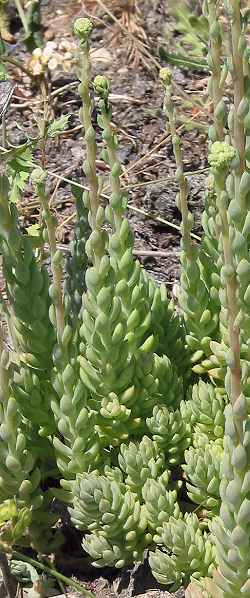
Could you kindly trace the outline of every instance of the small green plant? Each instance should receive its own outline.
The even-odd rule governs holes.
[[[185,50],[188,49],[190,58],[198,61],[207,55],[207,51],[209,43],[209,30],[207,18],[202,12],[202,4],[198,2],[190,2],[190,0],[182,0],[177,4],[170,0],[169,7],[170,15],[172,18],[166,30],[167,38],[172,37],[174,32],[178,34],[177,39],[175,39],[174,44],[178,52],[185,56]]]
[[[11,544],[27,543],[40,553],[53,552],[64,540],[55,524],[57,515],[49,514],[55,497],[67,503],[72,523],[83,533],[83,547],[96,567],[109,566],[119,568],[148,558],[155,579],[171,587],[188,586],[187,596],[235,598],[241,594],[249,597],[249,317],[249,108],[249,54],[239,0],[228,0],[224,9],[231,49],[227,61],[222,59],[224,32],[219,18],[222,8],[220,0],[205,0],[203,10],[209,29],[210,93],[214,109],[214,123],[209,129],[209,174],[203,218],[204,235],[199,247],[191,241],[192,218],[187,206],[188,184],[184,173],[181,142],[177,134],[171,72],[165,69],[160,73],[164,91],[164,104],[176,162],[176,176],[180,190],[176,202],[182,216],[181,269],[177,310],[163,286],[159,287],[133,257],[133,236],[126,214],[127,198],[120,184],[121,165],[118,158],[118,143],[112,124],[109,82],[103,75],[91,80],[89,46],[93,23],[88,19],[77,19],[74,30],[80,46],[80,95],[83,100],[80,115],[85,137],[86,151],[83,167],[89,185],[83,196],[75,193],[77,220],[70,258],[64,262],[56,240],[57,223],[50,209],[46,170],[38,165],[30,176],[41,208],[42,225],[38,243],[21,229],[10,185],[19,166],[10,149],[5,151],[4,172],[0,179],[0,233],[3,270],[7,299],[1,299],[2,317],[7,325],[10,349],[6,348],[1,328],[0,361],[0,495],[4,507],[14,495],[16,512],[28,514],[20,536],[11,536]],[[102,198],[103,181],[97,176],[96,161],[99,151],[109,170],[110,197],[105,205]],[[97,144],[92,118],[92,86],[97,97],[98,124],[102,131],[101,149]],[[230,106],[225,100],[225,80],[231,75],[234,96]],[[50,124],[47,133],[52,137],[66,122]],[[50,273],[45,266],[45,242],[50,247]],[[24,162],[29,171],[32,161]]]

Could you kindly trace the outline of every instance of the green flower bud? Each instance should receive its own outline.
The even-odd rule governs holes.
[[[97,75],[94,80],[93,84],[95,92],[99,95],[102,99],[107,100],[109,93],[109,83],[108,79],[104,76],[100,75]]]
[[[84,44],[89,38],[92,32],[93,26],[93,25],[90,19],[86,18],[79,18],[75,21],[74,26],[74,32],[76,36],[79,40],[81,44]]]
[[[229,167],[231,162],[236,156],[236,150],[226,142],[215,141],[212,146],[210,153],[208,157],[208,160],[212,168],[216,170],[227,170]]]
[[[172,80],[172,75],[171,71],[167,68],[162,68],[161,70],[160,68],[159,76],[165,86],[170,85]]]
[[[38,167],[34,169],[31,174],[31,180],[32,184],[36,186],[39,185],[45,185],[47,178],[47,173],[40,167]]]

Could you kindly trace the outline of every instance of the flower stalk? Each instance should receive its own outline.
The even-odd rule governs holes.
[[[176,179],[179,185],[179,197],[177,205],[181,212],[182,220],[181,228],[182,230],[182,248],[187,259],[192,259],[193,250],[192,249],[191,235],[190,235],[193,222],[192,216],[188,209],[188,182],[184,172],[182,151],[180,144],[180,139],[177,133],[174,108],[172,97],[173,93],[172,80],[172,76],[170,70],[163,68],[160,72],[160,77],[163,83],[165,92],[165,101],[164,105],[168,120],[172,141],[177,170],[176,171]]]
[[[65,323],[64,307],[62,293],[62,256],[61,251],[57,249],[56,236],[56,222],[54,217],[51,212],[49,205],[49,199],[45,188],[47,177],[47,173],[41,168],[36,168],[32,173],[32,181],[36,189],[36,192],[42,207],[43,211],[42,215],[47,227],[48,242],[50,247],[51,267],[53,282],[49,290],[51,299],[52,299],[55,310],[55,322],[51,322],[56,325],[57,337],[59,345],[62,343],[62,339]],[[54,317],[51,309],[51,315],[52,321]]]
[[[80,119],[84,127],[87,157],[84,163],[84,170],[89,184],[90,190],[86,199],[89,203],[89,207],[91,218],[91,223],[92,230],[98,229],[97,212],[98,214],[100,191],[98,178],[96,168],[96,157],[97,153],[96,138],[91,118],[93,106],[92,99],[90,93],[90,72],[89,41],[93,27],[91,21],[87,18],[80,18],[76,20],[74,27],[74,32],[80,43],[81,72],[80,73],[81,82],[79,86],[79,93],[82,99],[82,107],[80,110]]]
[[[211,71],[211,75],[208,86],[210,95],[213,101],[214,123],[209,129],[209,136],[211,141],[223,141],[224,137],[225,111],[225,107],[223,98],[223,94],[225,79],[227,75],[227,69],[226,64],[222,72],[221,60],[222,50],[222,37],[221,26],[219,21],[220,9],[220,0],[207,0],[204,2],[203,11],[208,18],[209,30],[209,39],[210,43],[208,60]]]

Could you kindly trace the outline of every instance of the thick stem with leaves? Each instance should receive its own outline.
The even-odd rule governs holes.
[[[229,226],[228,217],[228,210],[229,198],[226,189],[226,183],[230,165],[236,154],[234,148],[226,143],[215,142],[211,150],[209,158],[215,178],[218,215],[218,224],[220,228],[220,241],[223,263],[221,274],[222,288],[221,295],[221,304],[227,309],[229,342],[230,350],[227,357],[230,370],[230,385],[227,389],[231,401],[233,406],[242,393],[241,380],[240,345],[240,333],[237,318],[239,312],[237,274],[235,261],[233,253],[232,243],[234,234],[233,228]],[[239,436],[239,441],[242,441],[242,422],[240,419],[236,425]]]
[[[186,339],[188,347],[191,349],[192,353],[191,359],[193,363],[200,360],[203,355],[209,351],[210,335],[216,334],[218,323],[218,310],[216,302],[210,294],[206,282],[203,278],[203,273],[204,269],[199,257],[198,247],[193,245],[191,239],[191,231],[193,220],[192,216],[188,208],[188,184],[184,174],[182,153],[180,145],[180,140],[176,128],[174,105],[172,100],[173,88],[172,90],[171,74],[168,69],[162,69],[160,74],[165,90],[165,109],[168,119],[172,140],[177,169],[176,176],[179,186],[180,192],[177,201],[177,206],[180,211],[182,216],[181,263],[181,282],[178,294],[178,300],[184,314],[187,334]]]
[[[237,184],[239,185],[241,175],[243,174],[245,167],[245,144],[244,121],[246,114],[249,110],[249,106],[245,96],[244,73],[242,57],[246,46],[246,43],[242,26],[242,17],[241,12],[242,4],[241,0],[228,0],[226,3],[228,17],[231,23],[231,53],[229,59],[229,64],[231,64],[231,71],[233,83],[234,103],[232,109],[231,116],[233,123],[233,130],[232,143],[238,153],[239,159],[239,165],[236,172],[237,178]]]
[[[234,148],[225,142],[217,142],[212,146],[209,159],[215,178],[218,214],[218,224],[220,231],[220,250],[223,264],[221,270],[221,291],[220,295],[222,306],[227,313],[229,349],[226,356],[226,360],[228,367],[225,383],[230,403],[226,408],[225,413],[226,418],[224,448],[224,456],[221,468],[221,479],[220,492],[222,503],[219,517],[212,526],[215,535],[218,564],[218,569],[215,573],[214,580],[223,593],[224,598],[230,598],[240,594],[249,595],[249,525],[245,510],[249,509],[248,488],[250,449],[248,426],[247,403],[242,390],[242,372],[240,354],[241,348],[239,324],[239,316],[240,310],[237,271],[237,232],[229,219],[230,209],[230,199],[227,192],[227,185],[229,172],[238,166],[237,154]],[[234,253],[236,247],[236,260]]]
[[[172,79],[171,72],[167,69],[162,69],[160,72],[160,76],[164,85],[165,95],[165,101],[164,105],[168,120],[171,137],[172,138],[173,150],[177,168],[176,173],[176,179],[179,185],[179,194],[177,206],[180,210],[182,218],[182,222],[181,226],[182,230],[182,248],[185,255],[188,259],[192,260],[193,254],[191,236],[190,234],[193,223],[193,219],[191,214],[188,209],[188,194],[189,192],[187,179],[184,174],[183,160],[181,147],[180,144],[180,139],[177,133],[174,106],[172,98],[173,94]]]
[[[223,97],[223,92],[225,80],[227,73],[227,69],[226,64],[222,70],[221,56],[222,52],[222,37],[221,26],[219,21],[220,9],[220,0],[205,0],[203,7],[203,11],[208,18],[209,30],[209,38],[210,44],[208,60],[212,73],[209,82],[209,92],[213,102],[214,120],[214,124],[209,129],[209,137],[212,142],[217,141],[222,141],[224,137],[225,113],[225,109]]]
[[[92,230],[98,229],[97,211],[98,213],[100,191],[98,178],[96,168],[96,156],[97,152],[95,131],[94,130],[91,117],[92,113],[92,101],[89,89],[90,87],[90,68],[89,45],[89,39],[93,28],[92,23],[88,18],[80,18],[75,21],[74,32],[80,43],[81,55],[80,53],[81,63],[81,69],[80,74],[81,82],[79,86],[79,93],[82,99],[83,104],[80,110],[80,118],[84,128],[85,134],[85,139],[87,151],[87,158],[84,163],[84,170],[89,184],[90,190],[88,196],[91,219],[90,223]],[[99,261],[97,247],[96,249],[96,259]]]
[[[41,203],[43,211],[42,215],[47,227],[48,242],[50,247],[51,267],[53,279],[53,283],[50,287],[49,292],[55,308],[55,322],[53,318],[52,311],[51,309],[51,314],[53,322],[56,326],[58,344],[61,344],[65,324],[64,311],[64,306],[62,294],[62,268],[61,264],[62,258],[61,252],[57,249],[56,236],[56,227],[54,218],[50,210],[49,203],[49,199],[45,189],[45,187],[47,176],[46,172],[41,169],[43,168],[36,168],[32,174],[32,181],[35,186],[37,195]]]

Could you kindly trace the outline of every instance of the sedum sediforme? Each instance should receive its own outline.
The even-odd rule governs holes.
[[[0,348],[1,352],[0,374],[1,386],[0,419],[1,423],[0,430],[0,452],[1,456],[0,471],[0,495],[2,501],[14,496],[20,504],[26,504],[35,508],[41,507],[42,497],[39,487],[41,479],[41,473],[39,467],[36,466],[35,458],[27,446],[27,439],[25,427],[22,422],[21,416],[18,410],[18,405],[14,397],[11,392],[11,367],[9,361],[9,356],[3,345],[3,332],[1,328]]]
[[[187,333],[186,341],[191,353],[191,362],[199,361],[209,350],[209,342],[217,333],[219,316],[217,296],[210,293],[210,287],[207,282],[211,280],[213,269],[205,253],[192,243],[190,234],[194,219],[188,209],[188,181],[184,174],[182,152],[180,144],[180,139],[177,133],[176,127],[174,105],[172,99],[172,85],[171,74],[168,69],[161,69],[160,76],[164,86],[165,94],[164,104],[169,124],[177,170],[176,175],[180,190],[177,200],[177,206],[182,215],[181,266],[181,278],[178,299],[184,318]],[[203,275],[205,270],[205,280]]]
[[[189,497],[191,501],[205,508],[210,509],[217,514],[220,506],[220,495],[219,491],[220,481],[220,471],[223,453],[223,447],[212,442],[205,443],[201,442],[195,447],[190,447],[185,453],[185,462],[183,468],[188,480],[186,485]]]
[[[96,174],[95,158],[97,154],[95,135],[91,121],[91,103],[89,91],[89,65],[88,46],[91,27],[87,20],[77,21],[76,29],[82,49],[83,79],[80,90],[83,100],[81,119],[84,125],[87,156],[84,166],[91,192],[84,197],[89,209],[89,221],[92,231],[85,248],[90,262],[86,274],[86,288],[81,311],[79,373],[82,385],[86,388],[86,410],[93,415],[92,426],[105,456],[101,463],[93,457],[88,466],[95,471],[87,473],[86,464],[82,464],[85,470],[71,470],[77,476],[67,486],[71,491],[73,506],[70,511],[72,521],[80,529],[89,531],[82,544],[98,567],[107,564],[120,567],[127,563],[141,559],[148,544],[167,542],[165,525],[172,516],[183,519],[177,500],[177,490],[173,488],[169,470],[183,462],[185,449],[189,446],[193,435],[192,422],[200,419],[196,413],[188,422],[188,404],[183,419],[185,391],[180,373],[180,361],[176,359],[177,371],[170,358],[175,354],[183,355],[183,368],[187,367],[187,354],[184,347],[184,325],[180,323],[180,331],[176,334],[176,322],[182,322],[175,315],[163,288],[158,289],[133,258],[133,237],[125,215],[126,199],[120,185],[121,167],[117,157],[117,141],[111,123],[111,110],[109,102],[109,85],[106,77],[96,77],[94,87],[99,99],[99,125],[103,128],[104,159],[110,168],[111,197],[105,209],[100,204],[101,183]],[[207,566],[202,568],[202,555],[193,566],[197,576],[205,575],[213,559],[207,556]],[[185,529],[194,527],[197,537],[203,537],[196,520],[185,518]],[[75,374],[69,370],[69,397],[74,395]],[[64,438],[66,462],[71,449],[60,423]],[[177,344],[168,347],[168,331]],[[72,409],[68,401],[68,418],[72,422]],[[218,436],[224,434],[219,428],[221,421],[218,415]],[[207,411],[212,414],[215,407],[210,406]],[[124,517],[128,517],[128,526],[124,525]],[[206,538],[207,546],[209,556],[210,544]],[[153,328],[158,316],[158,327]],[[140,441],[145,433],[153,438],[145,437]],[[56,438],[57,451],[60,446]],[[133,442],[128,442],[132,435]]]
[[[167,312],[166,299],[160,304],[161,297],[155,287],[142,272],[139,264],[133,257],[133,236],[128,222],[124,214],[126,207],[126,199],[120,185],[121,167],[117,157],[117,141],[111,126],[111,111],[109,101],[109,86],[107,78],[98,76],[94,82],[94,88],[99,97],[99,123],[102,127],[105,149],[103,156],[110,168],[110,180],[111,194],[109,203],[104,210],[100,203],[100,183],[97,179],[94,160],[96,153],[95,135],[91,122],[89,93],[85,83],[80,89],[84,102],[82,112],[88,156],[85,170],[91,184],[91,179],[95,180],[95,199],[89,193],[90,220],[92,231],[86,247],[92,265],[88,269],[86,275],[86,293],[83,299],[82,322],[80,333],[82,341],[79,359],[81,380],[87,387],[91,396],[89,405],[98,413],[97,422],[97,430],[102,443],[108,445],[110,436],[114,445],[128,439],[129,434],[141,435],[145,429],[145,417],[151,413],[153,404],[161,397],[165,401],[164,380],[172,376],[178,386],[178,377],[169,360],[163,356],[154,354],[157,349],[157,340],[151,332],[151,314],[152,292],[157,296],[152,312],[162,306]],[[88,60],[88,47],[84,32],[81,43],[84,61]],[[109,232],[103,227],[106,223],[112,228]]]
[[[103,476],[92,474],[86,474],[75,482],[73,492],[74,496],[73,503],[73,509],[70,509],[72,522],[80,529],[93,531],[85,536],[83,547],[91,556],[96,566],[100,567],[107,565],[119,568],[130,562],[141,560],[147,543],[151,541],[151,535],[145,534],[146,524],[146,519],[142,511],[137,495],[123,487],[123,484]]]
[[[76,212],[76,221],[73,241],[72,241],[70,254],[66,262],[66,275],[64,297],[65,310],[69,323],[75,329],[81,320],[80,312],[82,305],[82,296],[86,289],[85,282],[85,274],[88,263],[87,256],[85,250],[85,245],[90,233],[90,228],[88,220],[88,210],[84,203],[84,198],[82,192],[78,189],[73,187],[72,191],[74,196]]]
[[[123,566],[143,559],[149,548],[152,572],[161,583],[177,586],[191,582],[189,590],[208,597],[248,595],[249,507],[248,405],[249,401],[248,230],[249,156],[248,53],[242,32],[238,0],[226,2],[232,37],[232,61],[221,67],[222,30],[220,20],[221,2],[208,0],[203,4],[211,35],[209,62],[211,73],[209,88],[214,108],[214,124],[209,130],[209,163],[211,168],[203,218],[204,238],[199,246],[190,242],[192,221],[187,204],[188,190],[176,128],[169,71],[161,73],[166,91],[165,105],[170,123],[180,192],[177,202],[182,214],[182,268],[178,308],[170,301],[164,286],[157,287],[133,256],[133,236],[126,214],[127,199],[120,182],[121,168],[109,97],[109,83],[105,77],[96,76],[93,86],[98,99],[98,123],[102,131],[103,158],[109,169],[110,196],[105,205],[102,196],[103,181],[97,176],[96,161],[98,150],[92,118],[93,103],[91,89],[89,42],[92,26],[88,18],[76,20],[75,29],[81,48],[81,80],[79,91],[83,104],[80,113],[86,148],[84,168],[89,190],[77,199],[77,230],[65,288],[62,284],[63,259],[56,242],[56,223],[50,209],[46,183],[47,174],[40,167],[31,175],[42,207],[45,240],[49,242],[51,261],[51,281],[34,255],[31,241],[19,229],[15,208],[9,205],[6,179],[2,179],[0,235],[9,307],[9,328],[13,349],[8,366],[2,350],[0,418],[0,494],[4,500],[12,492],[18,501],[25,500],[49,527],[43,511],[52,492],[42,493],[40,481],[46,482],[50,459],[57,462],[62,490],[52,489],[53,494],[68,502],[72,523],[84,533],[83,546],[96,566]],[[233,106],[228,110],[224,98],[226,77],[230,69],[235,77]],[[196,513],[185,513],[187,494]],[[34,299],[39,307],[34,315],[31,303]],[[212,381],[202,379],[197,376],[207,373]],[[37,314],[44,315],[39,328]]]
[[[164,523],[174,514],[176,518],[182,516],[177,502],[177,489],[169,490],[170,473],[167,469],[167,463],[163,452],[159,452],[156,444],[149,437],[144,437],[140,442],[121,445],[117,460],[119,467],[105,466],[102,472],[98,471],[78,476],[72,488],[73,500],[73,506],[70,511],[72,521],[79,529],[88,530],[92,534],[84,536],[83,547],[91,556],[96,566],[114,565],[118,568],[138,560],[143,560],[143,553],[149,545],[160,542]]]
[[[9,203],[9,187],[7,178],[2,175],[1,180],[0,202],[1,224],[0,228],[1,246],[3,258],[3,269],[8,301],[8,321],[9,335],[13,350],[10,357],[17,366],[14,370],[12,381],[12,389],[22,415],[26,420],[34,452],[36,448],[39,454],[43,449],[50,452],[48,442],[42,442],[42,438],[49,435],[54,429],[53,417],[51,415],[49,398],[51,391],[51,387],[49,379],[52,366],[52,351],[55,338],[53,327],[49,319],[50,300],[48,290],[48,276],[45,268],[39,265],[34,255],[30,238],[22,233],[19,228],[15,206]]]
[[[119,466],[125,477],[125,482],[128,487],[140,497],[144,486],[147,479],[159,480],[159,482],[168,483],[169,479],[168,471],[166,469],[166,463],[164,453],[159,451],[157,445],[148,437],[144,436],[139,445],[131,442],[128,444],[122,444],[119,451],[118,462]]]
[[[166,406],[162,405],[163,406],[155,406],[153,409],[152,417],[147,419],[147,425],[157,446],[165,452],[169,466],[174,466],[182,461],[183,457],[184,451],[189,445],[191,441],[191,427],[189,423],[183,419],[180,410],[170,411]]]
[[[183,419],[186,420],[189,418],[192,425],[193,437],[199,437],[202,435],[206,437],[208,441],[214,441],[223,442],[225,423],[224,411],[227,400],[224,388],[217,388],[213,385],[200,380],[199,383],[194,385],[191,389],[189,400],[181,404],[181,411]]]
[[[215,551],[208,535],[202,532],[200,528],[199,521],[195,514],[187,514],[182,517],[170,517],[168,522],[164,523],[162,534],[162,549],[157,548],[155,552],[150,554],[149,561],[153,574],[160,583],[178,586],[192,578],[198,579],[212,574],[215,567]]]

